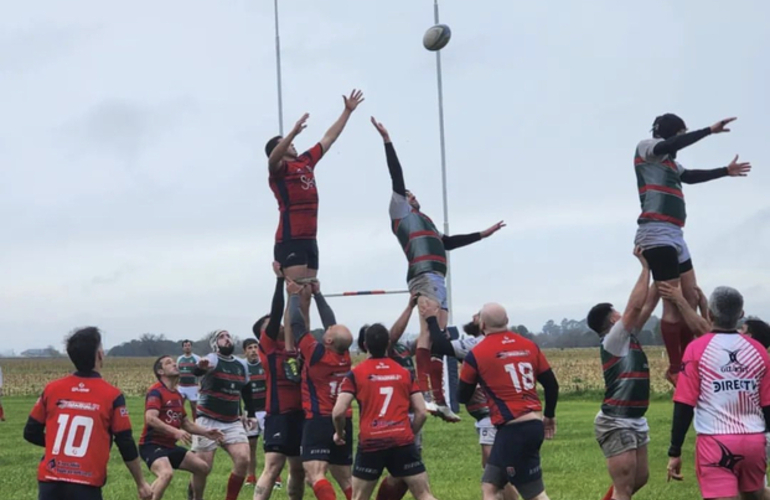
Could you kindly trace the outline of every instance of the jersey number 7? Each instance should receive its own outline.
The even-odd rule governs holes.
[[[520,363],[511,363],[504,365],[505,370],[510,376],[514,387],[517,393],[521,393],[524,390],[531,390],[535,388],[535,382],[532,364],[524,361]]]
[[[379,417],[383,417],[386,413],[392,398],[394,390],[394,388],[390,386],[385,387],[380,387],[379,391],[380,395],[384,395],[385,397],[384,401],[379,414]]]

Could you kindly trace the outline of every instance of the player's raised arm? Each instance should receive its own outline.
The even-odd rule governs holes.
[[[660,295],[666,300],[670,301],[676,306],[683,318],[687,326],[697,338],[711,330],[711,323],[691,307],[684,297],[681,288],[673,285],[669,282],[662,282],[657,284]]]
[[[310,284],[314,300],[315,300],[319,315],[321,317],[323,328],[325,330],[332,326],[337,324],[335,315],[331,307],[326,300],[321,291],[320,282],[316,280]]]
[[[649,290],[650,272],[649,266],[639,246],[634,249],[634,255],[639,261],[642,267],[639,277],[632,291],[622,317],[623,325],[628,332],[634,332],[641,328],[648,318],[642,318],[642,312],[644,308]]]
[[[680,177],[682,182],[688,184],[695,184],[709,181],[727,176],[734,177],[746,177],[751,170],[751,164],[748,162],[739,162],[737,154],[728,166],[709,170],[703,170],[685,169]]]
[[[285,156],[294,140],[307,126],[305,123],[310,115],[306,112],[295,124],[291,131],[285,137],[281,138],[277,145],[269,152],[268,161],[269,171],[273,173],[277,172],[283,164],[283,157]]]
[[[276,282],[275,287],[268,324],[265,330],[266,335],[273,340],[277,339],[280,332],[280,324],[284,311],[285,299],[283,291],[285,279],[280,269],[280,264],[274,261],[273,266],[276,277]]]
[[[442,235],[442,239],[444,246],[447,251],[463,247],[487,238],[506,226],[503,220],[488,228],[482,231],[474,233],[459,235]]]
[[[295,345],[298,345],[304,336],[308,333],[307,324],[300,307],[300,294],[303,293],[305,287],[294,282],[290,281],[287,285],[287,290],[289,294],[289,299],[288,314],[291,325],[291,333]]]
[[[709,135],[719,133],[731,131],[725,126],[736,119],[734,117],[725,119],[718,122],[711,126],[690,132],[679,133],[686,129],[683,121],[679,118],[672,115],[663,115],[657,118],[653,126],[654,137],[664,137],[668,136],[668,138],[655,144],[652,153],[659,156],[666,155],[675,155],[678,151],[687,147],[695,143]],[[670,127],[678,128],[680,130],[675,130]]]
[[[389,332],[391,345],[395,345],[400,339],[405,331],[411,317],[414,308],[417,302],[415,296],[410,295],[409,300],[406,307],[394,323]]]
[[[331,126],[321,140],[319,141],[323,148],[324,154],[328,152],[340,135],[353,112],[364,99],[361,91],[354,89],[348,97],[343,95],[344,109],[342,113],[335,123]]]
[[[385,146],[387,164],[392,182],[392,188],[393,192],[403,197],[407,196],[402,168],[387,130],[384,126],[373,117],[370,118],[372,123],[383,139]]]

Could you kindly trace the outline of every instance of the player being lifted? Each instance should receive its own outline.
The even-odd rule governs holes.
[[[153,500],[161,500],[173,477],[174,471],[178,469],[205,475],[210,472],[210,466],[195,454],[176,444],[179,441],[189,445],[192,439],[191,434],[205,437],[214,441],[222,440],[224,436],[220,430],[203,428],[189,420],[184,409],[184,399],[177,389],[180,375],[177,364],[171,356],[164,355],[158,358],[152,368],[158,382],[149,388],[145,402],[144,427],[139,444],[139,454],[156,477],[152,484]],[[199,497],[192,500],[203,500]]]
[[[193,421],[195,421],[197,410],[197,403],[199,396],[198,378],[193,373],[201,357],[192,352],[192,341],[188,339],[182,341],[183,354],[177,358],[177,364],[180,374],[178,389],[179,393],[190,403],[190,414]]]
[[[471,399],[478,383],[483,387],[489,402],[492,423],[497,427],[497,434],[482,479],[482,491],[484,500],[496,500],[506,484],[510,481],[524,500],[548,500],[543,481],[540,460],[540,449],[544,439],[552,439],[556,431],[555,409],[557,403],[559,386],[554,374],[541,350],[535,343],[509,330],[507,314],[504,308],[497,304],[487,304],[480,311],[480,328],[486,337],[467,354],[462,367],[458,392],[458,401],[466,405]],[[536,388],[536,381],[543,386],[545,398],[545,409],[541,404]]]
[[[658,296],[655,285],[650,288],[650,269],[642,254],[641,249],[637,247],[634,251],[642,266],[642,271],[632,291],[626,307],[622,315],[609,303],[600,303],[593,307],[587,315],[587,325],[601,337],[600,352],[605,384],[605,395],[601,409],[594,421],[596,438],[605,456],[609,473],[613,483],[603,500],[628,500],[647,483],[649,475],[647,445],[649,441],[649,427],[645,415],[649,406],[650,384],[648,360],[636,336],[650,317],[658,302]]]
[[[38,500],[102,500],[101,490],[106,481],[111,446],[114,441],[136,484],[139,497],[143,500],[152,499],[152,489],[144,479],[124,396],[121,391],[101,378],[104,356],[100,331],[93,326],[76,330],[66,341],[67,353],[77,372],[47,384],[32,410],[24,430],[24,437],[28,442],[45,448],[45,454],[38,466]],[[6,490],[3,495],[12,493]]]
[[[369,357],[354,368],[344,380],[333,411],[333,418],[335,431],[334,440],[338,445],[344,445],[353,438],[349,433],[347,426],[349,410],[353,400],[357,400],[360,408],[358,448],[353,473],[353,499],[358,500],[369,500],[384,468],[394,477],[403,479],[414,497],[419,500],[433,500],[426,471],[419,452],[414,443],[414,437],[421,429],[427,417],[424,400],[411,374],[388,356],[389,332],[383,325],[375,324],[368,328],[365,334],[365,342]],[[412,421],[409,416],[410,411],[415,414]],[[389,424],[383,427],[382,421]]]
[[[265,465],[255,487],[254,500],[269,500],[276,481],[288,460],[289,476],[287,483],[287,495],[292,500],[299,500],[303,498],[305,476],[300,454],[303,433],[304,415],[302,408],[301,378],[296,366],[297,352],[287,350],[288,341],[285,330],[281,323],[285,305],[284,288],[285,279],[278,262],[273,262],[273,269],[276,275],[276,281],[270,314],[259,319],[253,326],[253,332],[259,339],[259,354],[262,364],[266,370],[266,381],[267,389],[264,439]]]
[[[197,423],[205,428],[221,430],[225,437],[218,441],[199,435],[194,437],[192,450],[211,468],[218,446],[223,447],[233,461],[233,467],[227,483],[226,500],[236,500],[245,480],[249,459],[249,446],[246,431],[257,425],[246,370],[241,360],[233,356],[234,346],[231,335],[225,330],[216,330],[213,334],[210,342],[213,352],[200,360],[194,374],[201,377],[201,397],[197,407],[198,415]],[[194,472],[192,480],[192,492],[196,498],[202,499],[206,484],[207,474]],[[247,415],[241,413],[241,402],[242,398],[247,407]]]
[[[316,281],[309,287],[290,282],[287,287],[289,294],[289,315],[296,344],[304,364],[302,371],[302,403],[305,419],[302,435],[301,454],[307,482],[312,488],[317,500],[334,500],[336,495],[331,484],[326,478],[327,469],[331,473],[348,500],[352,498],[351,466],[353,461],[351,440],[339,446],[333,441],[334,429],[332,413],[339,389],[351,366],[349,348],[352,343],[352,335],[347,327],[338,324],[333,312],[320,291],[320,284]],[[306,322],[300,310],[300,294],[312,295],[316,303],[325,332],[319,342],[307,329]],[[352,411],[348,411],[346,418],[346,433],[352,434]]]
[[[298,155],[293,143],[294,139],[304,130],[309,114],[304,114],[285,137],[277,136],[270,139],[265,146],[265,152],[268,157],[269,177],[269,184],[278,203],[280,216],[275,238],[274,259],[279,262],[286,277],[290,280],[303,283],[316,277],[319,269],[319,252],[317,242],[317,219],[319,200],[314,172],[317,164],[339,137],[351,115],[364,99],[361,91],[353,90],[349,96],[343,96],[344,109],[340,117],[328,130],[318,143],[303,153]],[[305,317],[309,317],[309,303],[302,303],[302,310]]]
[[[246,369],[249,381],[257,425],[246,433],[249,441],[250,452],[249,456],[248,475],[246,479],[246,484],[256,485],[256,470],[257,462],[256,453],[259,435],[264,432],[264,425],[266,402],[266,376],[265,371],[260,359],[258,350],[259,344],[257,340],[253,338],[248,338],[243,341],[242,345],[244,350],[245,356],[242,360]]]
[[[726,126],[736,118],[727,118],[711,126],[690,132],[681,118],[673,114],[664,114],[655,119],[652,130],[653,138],[643,140],[637,145],[634,159],[641,209],[634,245],[641,246],[655,282],[670,282],[675,285],[681,284],[685,298],[694,309],[698,302],[696,279],[690,254],[683,235],[686,213],[682,184],[695,184],[727,176],[746,176],[752,167],[749,163],[739,162],[737,154],[728,166],[710,170],[687,170],[676,160],[677,152],[709,135],[730,131]],[[664,301],[661,322],[661,331],[669,358],[669,368],[665,377],[675,386],[684,349],[694,335],[684,324],[678,310],[671,303]]]
[[[392,183],[392,195],[389,209],[393,233],[396,235],[408,262],[407,283],[411,295],[425,296],[438,302],[442,308],[438,318],[440,329],[445,330],[447,326],[448,309],[445,279],[447,272],[446,252],[474,243],[493,234],[506,225],[502,221],[483,231],[464,235],[449,236],[440,233],[430,218],[420,211],[420,205],[413,193],[406,189],[403,172],[387,129],[372,116],[371,121],[384,141],[387,163]],[[430,371],[431,367],[430,338],[427,326],[422,318],[415,357],[417,366],[418,385],[426,398],[428,411],[441,415],[455,421],[459,418],[445,405],[439,407],[432,400],[430,389]]]

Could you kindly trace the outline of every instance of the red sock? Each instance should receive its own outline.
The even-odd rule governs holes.
[[[680,329],[680,350],[683,356],[685,350],[687,346],[694,338],[694,332],[683,322]]]
[[[0,420],[4,420],[5,419],[4,410],[2,404],[0,404]]]
[[[444,366],[442,358],[431,358],[430,380],[434,402],[438,405],[445,406],[446,402],[443,391],[443,368]]]
[[[237,500],[239,494],[242,488],[245,478],[245,477],[236,475],[232,473],[231,474],[228,481],[227,489],[226,500]]]
[[[349,487],[343,491],[346,498],[346,500],[352,500],[352,495],[353,493],[352,486]]]
[[[331,484],[328,480],[324,478],[315,482],[312,487],[315,495],[318,500],[336,500],[336,495],[334,490]]]
[[[669,360],[669,371],[673,374],[679,373],[682,361],[682,353],[680,339],[682,332],[681,324],[664,321],[660,322],[661,333],[667,352]]]
[[[614,486],[610,486],[609,490],[608,491],[602,499],[603,500],[612,500],[614,491]]]
[[[417,348],[415,356],[417,375],[417,380],[420,391],[424,392],[428,392],[430,389],[429,377],[431,365],[431,357],[430,350],[426,348]]]

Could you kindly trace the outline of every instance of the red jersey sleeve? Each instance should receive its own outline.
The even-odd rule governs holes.
[[[315,350],[319,343],[315,339],[312,334],[308,332],[302,336],[297,346],[303,359],[309,363],[313,356]]]
[[[351,370],[344,378],[339,390],[341,392],[352,393],[350,394],[356,395],[356,389],[357,389],[355,381],[355,375]]]
[[[46,398],[45,389],[41,396],[40,396],[33,407],[29,416],[36,421],[42,424],[46,424],[46,417],[47,415],[45,405]]]
[[[317,143],[311,148],[302,154],[300,158],[307,162],[307,165],[314,169],[318,161],[322,158],[324,153],[323,147],[320,143]]]
[[[691,342],[687,347],[683,356],[682,366],[678,378],[674,394],[673,401],[696,407],[700,394],[699,356],[696,356],[695,350],[696,342]]]
[[[111,418],[111,425],[110,429],[113,435],[122,432],[129,431],[132,429],[128,411],[124,395],[120,393],[113,403]]]
[[[260,337],[259,346],[259,350],[263,352],[266,356],[273,353],[277,350],[277,341],[273,339],[267,335],[263,333]]]
[[[473,352],[469,352],[466,356],[463,362],[460,376],[460,380],[465,383],[472,385],[476,385],[478,381],[478,373],[477,364]]]
[[[146,397],[145,404],[145,412],[149,410],[156,410],[160,411],[162,407],[162,396],[157,389],[153,389],[148,392]]]
[[[410,390],[409,388],[410,395],[420,392],[421,392],[418,385],[416,380],[414,374],[410,372]]]

